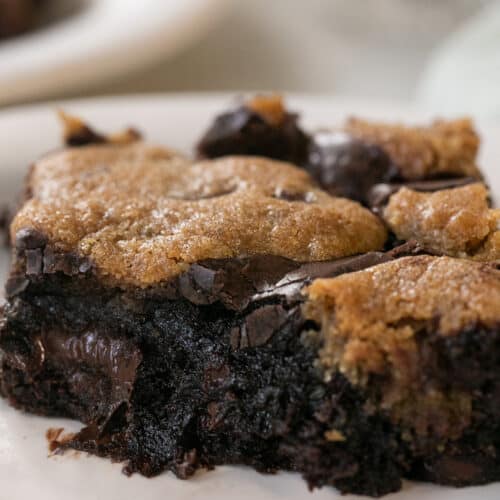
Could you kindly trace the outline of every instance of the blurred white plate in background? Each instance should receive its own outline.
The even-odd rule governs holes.
[[[340,495],[330,487],[309,494],[305,483],[298,474],[282,473],[272,476],[259,474],[246,467],[220,467],[210,473],[200,473],[188,481],[180,481],[167,472],[151,480],[138,475],[128,478],[121,473],[121,466],[96,457],[73,453],[49,458],[45,433],[48,428],[64,427],[68,432],[80,427],[76,422],[38,417],[17,412],[0,399],[0,500],[138,500],[235,500],[322,500],[366,498]],[[163,96],[133,96],[73,101],[58,103],[67,111],[78,114],[102,131],[119,129],[126,125],[133,125],[143,132],[149,141],[160,143],[188,152],[217,112],[227,108],[234,96],[224,95],[184,95]],[[20,190],[23,176],[28,165],[41,154],[60,145],[60,131],[54,111],[56,104],[19,107],[0,114],[0,203]],[[338,99],[333,98],[289,96],[289,107],[300,112],[306,127],[311,128],[337,124],[351,114],[379,120],[403,120],[407,122],[427,120],[434,114],[388,102]],[[455,489],[426,484],[406,483],[402,492],[389,496],[390,500],[420,500],[425,497],[434,500],[497,500],[500,496],[500,483],[475,488]],[[484,144],[480,161],[494,193],[500,193],[500,171],[495,169],[500,160],[499,130],[478,123]],[[4,283],[8,262],[8,251],[0,248],[0,283]]]
[[[457,112],[473,114],[495,122],[500,122],[500,2],[494,1],[482,10],[434,51],[418,85],[417,96],[421,103],[434,109],[438,112]]]
[[[68,3],[74,4],[73,12],[64,18],[21,36],[0,41],[0,104],[52,95],[71,89],[84,89],[89,85],[116,75],[122,74],[173,54],[201,36],[222,14],[231,0],[61,0],[55,4],[68,11]]]

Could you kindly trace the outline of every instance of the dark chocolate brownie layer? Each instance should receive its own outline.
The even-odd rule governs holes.
[[[377,494],[397,488],[400,482],[396,464],[389,483],[374,476],[360,479],[358,459],[368,460],[361,433],[352,449],[336,452],[339,461],[308,472],[298,459],[305,451],[294,448],[309,435],[319,443],[307,442],[308,453],[322,461],[328,445],[323,436],[329,425],[313,417],[348,382],[341,378],[325,386],[314,363],[315,349],[300,340],[304,324],[298,305],[302,301],[300,290],[315,275],[332,276],[389,260],[393,257],[378,252],[332,262],[301,264],[274,256],[198,263],[167,287],[131,292],[103,288],[85,261],[72,255],[54,254],[40,234],[23,235],[18,263],[19,267],[8,282],[9,299],[0,336],[0,344],[4,354],[2,370],[2,393],[13,405],[35,413],[77,418],[89,426],[64,445],[127,461],[126,471],[154,475],[168,468],[181,477],[189,477],[197,468],[230,463],[244,463],[266,472],[284,468],[304,472],[311,485],[335,484],[346,490]],[[358,393],[354,388],[342,397],[352,419],[366,420]],[[384,451],[377,448],[373,461]]]
[[[169,287],[131,292],[104,288],[93,275],[90,267],[73,255],[53,257],[53,252],[45,249],[37,272],[11,280],[10,297],[0,335],[0,344],[4,354],[2,370],[2,393],[13,405],[38,414],[64,416],[84,421],[88,427],[62,445],[126,461],[126,471],[152,475],[167,469],[186,479],[201,467],[243,462],[265,472],[286,469],[301,472],[312,487],[332,485],[343,491],[378,496],[400,488],[402,477],[414,477],[454,485],[480,484],[500,478],[500,463],[496,457],[500,424],[498,405],[499,383],[500,328],[473,324],[451,337],[438,336],[435,324],[429,324],[417,337],[423,372],[440,390],[473,392],[473,417],[464,432],[450,438],[422,435],[406,423],[397,423],[376,403],[382,396],[376,389],[357,386],[338,371],[326,379],[317,362],[322,343],[316,332],[321,326],[305,318],[299,306],[305,298],[296,291],[310,279],[303,266],[284,259],[260,258],[199,263]],[[393,255],[373,254],[335,263],[320,263],[314,272],[332,276],[389,260]],[[43,241],[36,234],[27,246],[32,247]],[[23,250],[27,262],[33,248]],[[294,284],[280,288],[277,282]]]

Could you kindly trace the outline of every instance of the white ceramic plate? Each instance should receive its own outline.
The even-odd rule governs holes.
[[[138,475],[128,478],[121,474],[121,466],[98,458],[75,453],[49,458],[45,433],[49,427],[63,427],[69,431],[78,429],[78,423],[57,419],[47,419],[19,413],[0,401],[0,500],[138,500],[188,499],[219,500],[284,500],[315,500],[340,498],[333,489],[328,488],[309,494],[305,484],[298,475],[282,473],[275,476],[261,475],[245,467],[221,467],[212,472],[199,474],[190,481],[179,481],[167,472],[154,479],[146,479]],[[103,130],[115,130],[129,123],[142,129],[150,140],[188,151],[217,111],[225,108],[232,99],[227,96],[179,96],[133,97],[69,102],[61,104],[66,110],[79,114]],[[59,145],[59,131],[52,104],[21,108],[0,114],[0,199],[6,199],[18,190],[27,165],[40,154]],[[289,99],[291,107],[301,111],[307,126],[314,127],[335,124],[351,113],[373,118],[418,121],[429,118],[433,114],[386,103],[349,102],[326,98],[295,97]],[[457,490],[425,484],[406,483],[403,491],[388,497],[397,500],[415,500],[425,498],[437,500],[499,500],[500,484]],[[499,131],[479,125],[484,141],[481,163],[495,192],[500,193],[500,174],[494,170],[500,158]],[[7,263],[7,251],[0,251],[0,281],[4,280]]]
[[[160,58],[167,57],[202,35],[224,11],[230,0],[52,0],[57,7],[73,13],[28,34],[0,42],[0,104],[59,93],[74,88],[85,88],[90,84],[149,64]],[[70,4],[75,6],[69,9]]]

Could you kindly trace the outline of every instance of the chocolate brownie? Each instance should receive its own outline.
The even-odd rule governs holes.
[[[125,472],[151,476],[169,469],[182,479],[220,464],[247,464],[260,471],[292,470],[301,473],[312,487],[332,485],[341,491],[376,496],[400,489],[402,478],[416,478],[459,486],[489,482],[500,478],[498,393],[500,342],[500,272],[491,264],[425,254],[427,241],[415,241],[386,252],[387,232],[381,219],[354,201],[334,197],[318,188],[304,169],[265,158],[238,156],[195,162],[172,150],[145,144],[136,133],[106,136],[65,115],[66,141],[74,146],[46,155],[34,164],[27,179],[26,197],[10,226],[14,260],[6,287],[7,301],[0,316],[1,393],[12,405],[30,412],[78,419],[87,425],[81,432],[61,440],[54,446],[82,450],[125,462]]]

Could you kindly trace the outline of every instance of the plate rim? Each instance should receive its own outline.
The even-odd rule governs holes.
[[[80,89],[108,80],[113,76],[117,76],[146,67],[162,57],[167,59],[196,41],[228,12],[233,0],[183,0],[179,3],[175,0],[170,0],[170,7],[163,18],[150,15],[149,25],[155,29],[134,31],[124,38],[115,27],[113,37],[105,40],[99,48],[87,41],[81,49],[74,50],[77,42],[82,40],[81,34],[89,33],[91,27],[85,18],[107,12],[100,0],[88,0],[88,5],[68,19],[18,37],[4,41],[0,45],[0,104],[16,103],[24,99],[39,99],[44,96],[51,96],[58,92]],[[37,49],[37,43],[42,43],[53,51],[57,50],[57,57],[50,53],[44,58]],[[16,68],[16,74],[8,70],[9,64]],[[117,0],[106,0],[110,7]],[[99,67],[98,71],[89,71],[91,67]],[[149,15],[145,13],[141,19],[147,20]],[[150,5],[155,5],[155,0],[149,0]],[[80,22],[84,25],[75,31]],[[154,14],[163,9],[156,8]],[[69,47],[63,48],[70,40]]]

